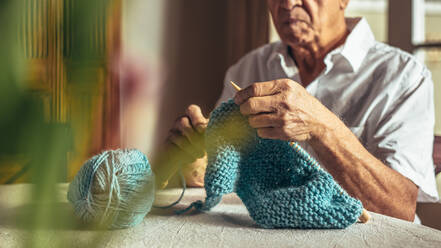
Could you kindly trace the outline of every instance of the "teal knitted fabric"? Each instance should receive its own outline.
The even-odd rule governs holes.
[[[363,207],[360,201],[351,197],[333,180],[332,176],[321,168],[315,160],[311,157],[298,145],[294,143],[294,149],[287,141],[262,139],[257,136],[256,131],[249,126],[246,118],[240,114],[239,107],[230,99],[213,111],[206,132],[206,138],[208,161],[205,177],[206,203],[199,201],[192,204],[197,209],[206,211],[218,204],[224,194],[236,192],[245,205],[251,217],[260,227],[268,228],[344,228],[356,222],[362,212]]]

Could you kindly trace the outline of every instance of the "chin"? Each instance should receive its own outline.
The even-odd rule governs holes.
[[[296,35],[291,35],[287,36],[281,37],[282,42],[291,46],[292,47],[303,47],[308,45],[309,44],[313,43],[313,41],[312,37],[305,37],[304,35],[300,36]]]
[[[287,44],[291,46],[302,46],[313,43],[314,41],[314,36],[313,32],[310,28],[306,27],[303,27],[299,25],[300,26],[294,26],[286,27],[279,32],[279,35],[282,41]]]

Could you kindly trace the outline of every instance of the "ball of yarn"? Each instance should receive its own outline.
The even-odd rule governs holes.
[[[154,200],[155,183],[154,176],[147,158],[143,153],[135,149],[127,149],[123,150],[109,150],[93,157],[84,164],[69,186],[67,197],[69,201],[73,204],[76,216],[86,223],[95,223],[111,229],[116,229],[132,227],[140,223],[151,208]]]

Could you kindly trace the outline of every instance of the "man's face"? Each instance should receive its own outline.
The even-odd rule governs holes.
[[[318,42],[323,39],[328,39],[325,37],[331,35],[336,21],[344,15],[342,8],[342,2],[349,2],[342,0],[267,0],[270,12],[271,12],[275,26],[282,41],[291,46],[300,46],[314,42]]]

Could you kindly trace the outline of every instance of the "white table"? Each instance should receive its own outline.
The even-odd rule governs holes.
[[[221,204],[208,213],[192,213],[179,216],[173,215],[173,209],[182,209],[195,200],[203,199],[205,194],[203,189],[188,189],[182,202],[172,209],[168,210],[155,209],[150,212],[141,224],[133,228],[121,230],[105,231],[88,230],[74,226],[61,228],[49,227],[37,232],[28,231],[17,222],[17,216],[21,216],[25,205],[29,205],[28,200],[30,185],[20,184],[10,186],[0,185],[0,247],[16,247],[30,242],[42,244],[42,247],[91,247],[96,239],[100,240],[99,247],[252,247],[394,247],[441,247],[441,231],[404,221],[373,213],[371,221],[366,224],[357,223],[344,230],[306,230],[284,229],[270,230],[257,227],[247,213],[246,209],[238,197],[233,194],[225,196]],[[171,189],[158,193],[157,198],[157,204],[164,204],[169,203],[176,199],[180,193],[180,189]],[[65,199],[67,185],[60,185],[58,190],[61,201],[57,204],[59,211],[72,215],[72,208]]]

